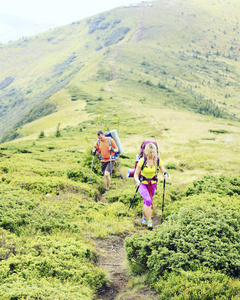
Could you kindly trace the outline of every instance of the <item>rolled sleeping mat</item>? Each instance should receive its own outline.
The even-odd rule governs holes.
[[[116,142],[119,152],[118,153],[120,154],[124,152],[119,138],[117,133],[116,129],[110,131],[112,137]]]
[[[134,177],[134,175],[135,169],[128,169],[127,172],[127,178]]]

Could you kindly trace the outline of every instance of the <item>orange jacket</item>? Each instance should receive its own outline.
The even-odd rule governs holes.
[[[109,148],[110,146],[109,141],[107,136],[104,141],[100,141],[99,146],[97,141],[96,146],[97,151],[101,150],[100,151],[101,157],[102,157],[101,161],[103,162],[107,162],[110,161],[110,152]],[[114,139],[111,138],[112,147],[115,149],[117,148],[117,146],[114,140]],[[111,156],[112,156],[116,153],[113,151],[111,151]]]

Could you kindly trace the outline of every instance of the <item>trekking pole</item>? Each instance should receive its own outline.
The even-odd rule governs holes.
[[[131,207],[132,205],[132,204],[135,199],[135,198],[140,186],[140,184],[139,185],[138,185],[133,198],[131,202],[130,203],[128,211]],[[141,184],[142,180],[140,180],[140,182]]]
[[[112,166],[111,162],[112,164],[111,159],[111,149],[110,152],[110,174],[111,184],[112,182],[112,172],[111,167]]]
[[[90,176],[89,185],[91,182],[91,178],[93,166],[95,154],[96,153],[95,151],[93,155],[91,169]]]
[[[164,177],[163,186],[163,194],[162,207],[162,212],[161,219],[162,219],[164,207],[164,202],[165,190],[165,186],[166,180]]]

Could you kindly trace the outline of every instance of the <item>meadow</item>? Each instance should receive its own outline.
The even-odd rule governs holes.
[[[176,299],[216,299],[222,297],[221,299],[238,299],[239,295],[239,173],[239,160],[235,158],[239,150],[239,129],[237,123],[191,113],[164,109],[149,108],[145,103],[138,105],[132,101],[128,103],[128,116],[122,115],[120,122],[110,113],[101,120],[101,115],[96,114],[95,121],[91,118],[75,126],[60,128],[50,135],[40,134],[34,139],[25,138],[2,144],[0,148],[1,196],[1,284],[0,290],[2,299],[81,299],[96,299],[97,290],[109,281],[107,270],[99,265],[99,258],[94,239],[106,239],[110,236],[128,237],[125,244],[129,267],[136,286],[141,282],[150,283],[162,299],[169,297]],[[142,139],[151,138],[157,141],[160,149],[160,155],[170,175],[166,188],[163,224],[159,226],[151,233],[144,232],[139,235],[139,227],[136,223],[136,218],[141,216],[142,204],[139,195],[131,210],[127,210],[135,191],[134,180],[126,178],[127,169],[133,167]],[[89,184],[92,156],[91,150],[96,140],[96,130],[102,126],[106,130],[117,126],[124,152],[119,159],[120,165],[115,167],[111,189],[103,203],[101,194],[104,189],[99,160],[95,157],[92,176]],[[154,200],[160,215],[162,202],[162,182],[161,180]],[[111,99],[100,101],[111,106]],[[143,123],[139,117],[144,112]],[[206,286],[211,286],[210,293]]]
[[[143,6],[129,9],[119,8],[40,35],[1,46],[0,105],[1,110],[0,178],[0,299],[99,299],[99,291],[104,286],[112,286],[107,267],[102,267],[97,242],[107,240],[112,237],[125,240],[126,262],[124,266],[130,277],[125,291],[116,298],[133,297],[133,288],[140,296],[149,285],[157,294],[159,299],[240,299],[240,254],[239,241],[240,179],[239,174],[240,164],[239,91],[238,0],[231,1],[231,10],[227,2],[210,3],[206,1],[164,1],[154,1],[154,8]],[[128,208],[135,192],[134,180],[126,177],[127,170],[133,168],[141,144],[144,139],[154,139],[158,144],[160,157],[170,176],[166,184],[164,213],[161,217],[163,189],[161,175],[154,200],[159,212],[154,212],[154,218],[164,221],[151,232],[140,228],[138,221],[141,217],[142,201],[138,194],[130,210]],[[98,157],[94,158],[91,180],[92,151],[98,129],[106,130],[117,129],[124,151],[119,158],[119,166],[115,165],[110,192],[103,196],[104,187]]]

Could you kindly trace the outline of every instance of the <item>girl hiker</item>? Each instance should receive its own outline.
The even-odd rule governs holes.
[[[145,156],[140,159],[138,163],[134,174],[134,178],[138,187],[140,184],[139,192],[142,197],[144,201],[143,210],[143,218],[141,224],[146,225],[149,230],[153,229],[152,216],[152,210],[151,206],[153,206],[153,201],[152,199],[154,195],[157,183],[157,172],[159,166],[165,180],[168,178],[168,174],[165,169],[162,161],[158,158],[157,153],[156,146],[152,143],[148,143],[145,148]]]
[[[98,140],[93,151],[94,154],[97,150],[97,154],[101,156],[100,158],[101,162],[101,168],[102,174],[104,177],[104,179],[105,191],[103,195],[109,190],[110,182],[111,184],[111,179],[110,175],[112,171],[115,161],[116,160],[112,158],[114,154],[118,152],[118,148],[114,140],[114,139],[106,137],[103,132],[104,131],[101,130],[97,131]]]

